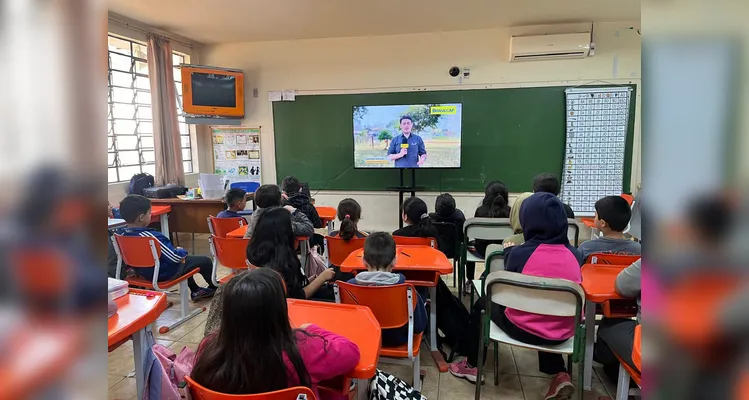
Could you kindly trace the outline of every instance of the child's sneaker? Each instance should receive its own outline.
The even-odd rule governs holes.
[[[449,366],[449,370],[451,374],[455,376],[460,378],[464,378],[473,383],[477,383],[477,368],[469,366],[466,359],[451,363]],[[482,383],[484,382],[483,375],[482,377]]]
[[[191,300],[194,302],[203,299],[212,297],[215,293],[216,289],[206,288],[202,288],[197,291],[192,293],[191,294]]]
[[[549,390],[544,398],[546,400],[570,400],[575,390],[568,373],[557,373],[552,379],[551,384]]]

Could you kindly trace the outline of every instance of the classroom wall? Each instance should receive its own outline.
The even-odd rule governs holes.
[[[298,95],[457,89],[571,85],[606,83],[640,83],[640,47],[639,22],[627,22],[597,23],[594,28],[595,56],[584,59],[518,63],[508,63],[509,36],[521,34],[560,33],[590,30],[591,23],[420,34],[224,44],[203,46],[200,59],[204,64],[243,69],[245,73],[246,112],[245,125],[261,127],[262,183],[275,183],[276,178],[272,108],[267,91],[296,88]],[[368,229],[391,229],[397,226],[397,193],[322,191],[315,195],[318,205],[335,205],[344,197],[355,197],[363,205],[365,218],[361,225]],[[636,100],[634,154],[631,180],[633,189],[641,182],[640,155],[640,88]],[[200,128],[198,137],[201,172],[211,172],[211,147],[208,128]],[[476,193],[460,193],[459,202],[471,216],[482,194]],[[461,85],[446,72],[453,65],[470,68],[472,76]],[[434,194],[426,194],[431,209]],[[258,99],[251,96],[255,87],[259,93]],[[299,177],[304,181],[304,171],[299,171]]]

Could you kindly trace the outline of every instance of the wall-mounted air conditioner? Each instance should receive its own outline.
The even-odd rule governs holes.
[[[510,61],[552,60],[561,59],[577,59],[587,57],[589,54],[591,46],[591,36],[590,32],[585,32],[581,33],[555,34],[520,36],[512,36],[510,40]]]

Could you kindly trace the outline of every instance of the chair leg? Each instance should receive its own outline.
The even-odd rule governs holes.
[[[479,342],[478,355],[477,376],[475,392],[475,400],[480,400],[481,396],[481,392],[483,367],[484,359],[483,360],[484,337],[484,319],[486,312],[485,310],[481,310],[480,327],[481,325]]]
[[[494,346],[494,382],[495,386],[499,384],[499,371],[498,373],[499,365],[499,347],[500,343],[495,341]]]
[[[584,388],[584,372],[585,368],[584,363],[584,357],[579,357],[577,361],[578,363],[577,398],[579,400],[583,400]],[[571,369],[567,371],[571,371]],[[592,386],[591,389],[592,391]]]
[[[572,369],[572,354],[569,354],[567,358],[567,370],[571,375]]]
[[[629,396],[629,385],[630,377],[629,375],[622,365],[619,365],[619,371],[618,378],[616,400],[627,400]]]
[[[420,360],[420,356],[416,356],[414,357],[413,366],[413,385],[414,389],[420,392],[421,391],[421,387]]]
[[[190,313],[188,304],[189,298],[189,289],[187,285],[187,280],[182,280],[179,285],[180,299],[181,318],[176,321],[172,324],[168,326],[163,326],[159,328],[159,333],[163,334],[175,329],[185,322],[205,311],[206,307],[197,308]]]

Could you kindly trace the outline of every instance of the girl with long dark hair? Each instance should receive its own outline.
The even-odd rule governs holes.
[[[319,382],[346,374],[358,363],[360,355],[357,346],[349,340],[312,324],[304,324],[298,329],[292,329],[289,320],[283,280],[279,274],[268,268],[260,268],[235,277],[226,284],[223,306],[223,316],[219,329],[203,339],[196,353],[196,362],[190,376],[198,383],[211,390],[227,394],[254,394],[274,391],[300,385],[311,388],[317,397],[321,398],[317,388]]]
[[[358,202],[352,198],[345,198],[339,203],[337,209],[337,218],[341,221],[340,226],[340,230],[331,232],[330,236],[337,236],[347,241],[351,240],[353,238],[365,238],[368,233],[358,230],[358,223],[361,218],[362,209]]]
[[[270,268],[280,273],[284,280],[288,291],[288,297],[304,299],[310,298],[327,281],[332,280],[335,276],[335,271],[330,267],[312,281],[308,282],[301,269],[301,264],[296,254],[296,238],[292,229],[290,212],[283,208],[273,208],[266,210],[257,221],[253,231],[253,235],[247,249],[247,258],[251,264],[257,267]]]
[[[402,218],[406,226],[397,230],[391,234],[394,236],[434,238],[439,241],[439,234],[429,217],[427,205],[423,200],[417,197],[410,197],[404,201],[402,208],[403,209]]]

